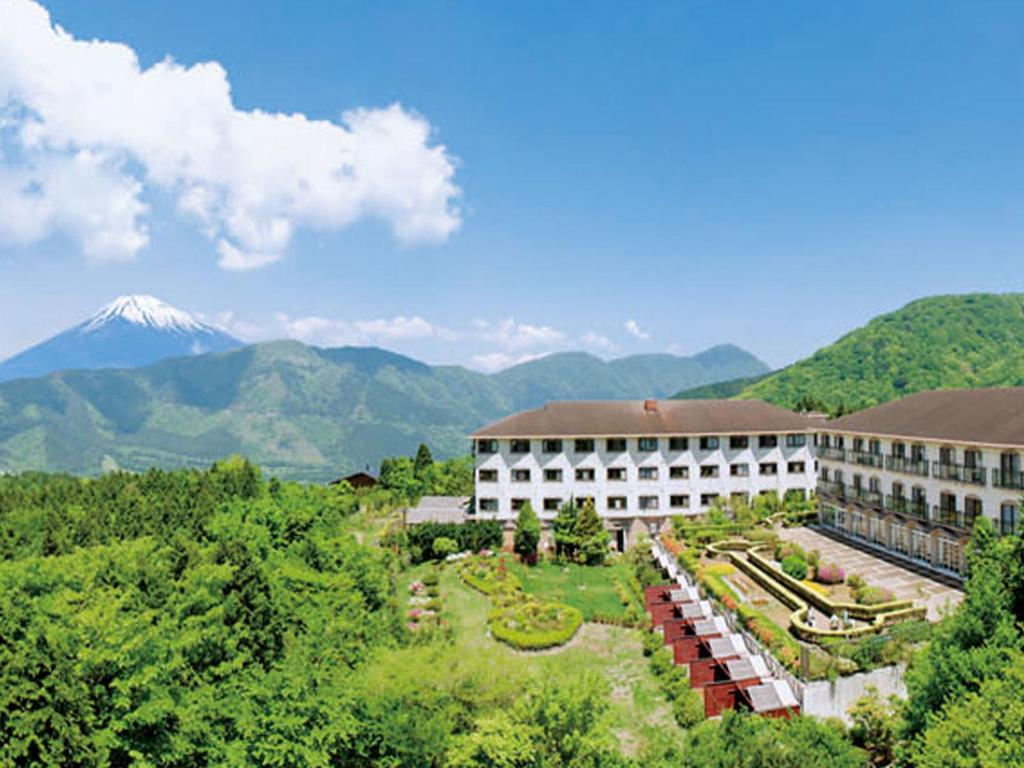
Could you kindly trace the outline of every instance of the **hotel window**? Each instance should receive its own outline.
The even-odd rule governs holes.
[[[495,469],[480,469],[478,472],[478,482],[497,482],[498,478],[498,471]]]
[[[1003,535],[1013,535],[1017,532],[1018,524],[1018,509],[1016,505],[1011,503],[1005,503],[1001,505],[1000,516],[1000,530]]]
[[[612,481],[623,481],[627,480],[627,469],[621,467],[607,468],[607,480]]]
[[[643,437],[638,439],[638,450],[642,452],[653,452],[658,450],[658,438],[654,437]]]
[[[562,439],[546,439],[542,441],[542,450],[544,453],[553,454],[561,453],[563,449]]]
[[[845,447],[845,437],[841,435],[837,435],[835,438],[835,448],[841,449]]]
[[[863,452],[864,447],[864,443],[863,438],[855,437],[852,442],[852,450],[856,452]]]
[[[718,465],[705,465],[700,467],[700,478],[715,478],[719,477],[719,469]]]
[[[609,510],[625,510],[627,507],[627,501],[626,497],[620,496],[615,496],[613,497],[608,497],[607,504]]]
[[[672,495],[670,498],[670,507],[675,508],[688,508],[690,505],[690,500],[688,495]]]
[[[749,447],[749,436],[730,436],[729,441],[729,447],[733,450],[741,450]]]
[[[819,476],[822,481],[829,481],[829,471],[827,467],[821,468]]]
[[[673,466],[669,468],[669,477],[673,480],[684,480],[689,479],[689,466]]]
[[[778,435],[760,435],[758,442],[759,448],[775,448],[778,444]]]
[[[868,489],[873,493],[881,493],[881,480],[877,477],[870,477],[868,483]]]
[[[805,462],[799,461],[790,461],[787,465],[787,472],[793,474],[797,474],[804,473],[806,468]]]
[[[612,453],[621,453],[626,451],[626,438],[608,438],[606,441],[606,451]]]
[[[513,482],[529,482],[531,478],[531,473],[529,469],[513,469],[511,473],[511,478]]]
[[[575,453],[592,453],[595,449],[595,441],[592,439],[576,439],[574,442],[574,449]]]
[[[827,448],[831,446],[831,437],[827,434],[823,434],[820,438],[820,446]]]
[[[529,499],[523,498],[512,498],[511,501],[511,508],[513,512],[517,512],[521,510],[525,505],[529,503]]]
[[[658,480],[658,468],[651,466],[638,467],[638,476],[640,480]]]
[[[924,506],[927,502],[926,489],[922,486],[913,486],[911,493],[912,502],[917,506]]]
[[[638,503],[639,509],[644,511],[655,510],[659,508],[659,496],[640,496],[638,499]]]
[[[870,439],[868,446],[868,452],[873,455],[881,455],[881,442],[877,439]]]
[[[477,441],[477,452],[480,454],[493,454],[498,452],[498,441],[495,439],[482,439]]]
[[[544,469],[544,482],[561,482],[563,478],[563,471],[560,469]]]
[[[777,464],[773,462],[764,462],[759,465],[759,474],[769,476],[778,474]]]
[[[941,447],[939,450],[939,463],[942,465],[950,465],[955,463],[955,449],[948,447]]]
[[[494,498],[480,498],[478,501],[478,507],[481,512],[498,512],[498,499]]]
[[[891,445],[891,454],[893,457],[902,458],[906,458],[906,445],[901,442],[893,442]]]
[[[719,497],[718,494],[710,493],[708,494],[701,494],[700,501],[701,507],[707,507],[714,506],[717,502]]]
[[[672,451],[683,451],[688,450],[688,437],[671,437],[669,440],[669,449]]]
[[[805,446],[807,437],[805,434],[790,434],[786,436],[786,446],[792,448],[796,448]]]
[[[557,512],[560,508],[562,504],[562,499],[560,498],[548,497],[543,499],[543,509],[547,512]]]
[[[718,450],[719,446],[719,438],[715,436],[705,436],[700,438],[700,449],[704,451],[709,451]]]
[[[730,475],[734,477],[749,477],[749,465],[746,463],[736,463],[730,465]]]
[[[595,470],[592,468],[577,468],[575,471],[575,479],[579,482],[591,482],[595,480]]]
[[[922,444],[915,444],[911,446],[911,458],[914,463],[925,461],[926,457],[926,446]]]
[[[527,453],[530,451],[530,441],[522,439],[515,439],[510,441],[510,452],[518,454]]]
[[[964,501],[964,506],[965,522],[969,525],[977,517],[982,516],[983,505],[981,499],[974,497],[966,497]]]
[[[966,468],[982,468],[982,455],[981,451],[974,449],[969,449],[964,451],[964,458],[963,462]]]
[[[895,498],[903,498],[905,493],[905,488],[903,482],[894,481],[891,486],[892,492],[892,496]]]

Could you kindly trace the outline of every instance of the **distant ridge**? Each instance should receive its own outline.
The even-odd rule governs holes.
[[[666,396],[679,388],[768,370],[764,364],[739,348],[724,345],[691,357],[644,355],[606,362],[585,353],[554,354],[489,375],[456,366],[433,366],[377,347],[320,349],[289,340],[252,345],[220,353],[171,358],[142,368],[68,371],[0,384],[0,471],[57,470],[88,474],[116,468],[139,470],[151,467],[203,466],[230,453],[242,453],[283,477],[321,481],[377,463],[383,456],[413,452],[420,441],[428,442],[439,457],[468,453],[468,433],[502,416],[556,399],[635,399]]]
[[[760,399],[790,408],[799,406],[842,413],[886,402],[912,393],[934,389],[1024,386],[1024,293],[945,295],[916,300],[893,312],[881,315],[803,360],[756,380],[720,383],[700,390],[721,393],[717,395]],[[696,397],[692,389],[676,396]]]
[[[148,295],[120,296],[82,323],[0,363],[0,381],[38,376],[60,370],[137,367],[172,357],[224,351],[240,347],[242,343],[223,331],[197,320],[187,313]]]

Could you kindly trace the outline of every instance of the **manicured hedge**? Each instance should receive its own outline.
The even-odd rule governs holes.
[[[489,623],[493,637],[520,650],[539,650],[562,645],[570,641],[584,621],[582,612],[574,607],[553,603],[544,603],[523,595],[491,611],[489,615]],[[534,607],[556,611],[557,626],[543,626],[539,628],[530,628],[529,623],[531,618],[528,614]],[[523,626],[511,626],[511,624],[520,624]]]
[[[489,520],[487,521],[468,521],[462,524],[450,523],[424,523],[408,527],[407,534],[410,555],[414,563],[438,559],[438,555],[433,550],[433,542],[440,537],[454,540],[458,546],[458,551],[478,552],[484,549],[499,549],[503,543],[503,531],[501,522]]]

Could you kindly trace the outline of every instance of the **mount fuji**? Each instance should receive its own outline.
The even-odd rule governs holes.
[[[40,376],[51,372],[75,369],[126,368],[145,365],[169,358],[225,351],[243,346],[242,342],[216,327],[200,322],[188,313],[173,307],[152,296],[133,295],[119,297],[82,323],[18,354],[0,363],[0,381]]]

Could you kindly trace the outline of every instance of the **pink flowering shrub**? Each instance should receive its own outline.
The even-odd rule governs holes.
[[[816,568],[815,579],[818,583],[830,585],[840,584],[845,581],[845,573],[843,569],[834,563],[820,565]]]

